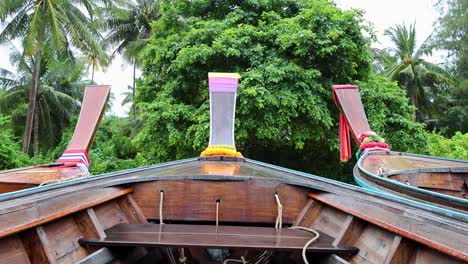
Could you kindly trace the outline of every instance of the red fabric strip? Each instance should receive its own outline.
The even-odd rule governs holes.
[[[340,114],[339,120],[339,124],[340,150],[340,159],[343,163],[344,162],[348,161],[351,156],[351,145],[349,131],[349,125],[345,117],[341,112]]]

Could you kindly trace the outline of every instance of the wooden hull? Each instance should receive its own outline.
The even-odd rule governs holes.
[[[216,161],[189,159],[175,162],[80,179],[14,193],[0,195],[0,263],[105,263],[114,262],[137,263],[170,263],[171,255],[177,260],[185,256],[188,263],[216,263],[213,252],[229,252],[229,258],[252,260],[259,256],[265,257],[263,263],[302,263],[301,246],[312,234],[289,230],[290,225],[312,228],[321,234],[319,239],[311,244],[307,252],[308,261],[323,263],[465,263],[468,259],[468,241],[467,218],[429,209],[339,182],[250,160],[236,161]],[[274,230],[279,211],[275,193],[282,205],[282,230]],[[219,220],[219,228],[214,224]]]
[[[414,199],[419,202],[423,203],[427,203],[463,213],[468,213],[468,189],[466,186],[468,178],[468,161],[455,160],[396,152],[376,151],[370,151],[362,156],[355,167],[354,172],[354,176],[357,183],[366,188],[373,189],[408,198]]]

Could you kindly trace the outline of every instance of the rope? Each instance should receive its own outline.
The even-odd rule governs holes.
[[[183,264],[186,263],[187,259],[185,256],[184,249],[185,248],[180,248],[179,253],[180,254],[179,263]]]
[[[307,231],[312,233],[316,235],[306,243],[303,248],[302,253],[303,260],[305,264],[309,264],[306,255],[307,248],[315,241],[320,237],[320,235],[316,230],[304,227],[298,226],[293,226],[295,227],[291,227],[291,229],[295,229],[300,230]]]
[[[92,175],[88,172],[81,172],[74,177],[63,179],[56,179],[43,181],[43,182],[39,184],[39,187],[42,186],[54,183],[59,183],[71,180],[80,179],[78,178],[86,177]]]
[[[160,203],[159,208],[160,224],[164,224],[163,219],[163,206],[164,192],[162,189],[160,192]]]
[[[277,193],[275,193],[275,197],[277,204],[278,212],[275,224],[275,229],[281,229],[282,227],[282,213],[283,207],[280,201],[279,197]]]
[[[216,202],[216,225],[218,228],[219,220],[219,205],[220,201],[218,199]]]
[[[234,259],[227,259],[223,261],[223,264],[226,264],[230,262],[236,262],[246,264],[248,263],[242,255],[240,260]]]

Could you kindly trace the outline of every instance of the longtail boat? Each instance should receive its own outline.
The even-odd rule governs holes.
[[[88,153],[92,145],[101,120],[103,116],[105,107],[109,97],[110,90],[110,86],[100,85],[95,86],[88,86],[85,90],[79,117],[74,133],[69,145],[60,158],[54,163],[39,165],[23,168],[14,169],[5,171],[0,171],[0,193],[5,193],[57,182],[81,177],[88,176],[90,163]]]
[[[335,101],[341,112],[340,117],[340,141],[342,153],[340,158],[345,162],[350,156],[350,144],[349,129],[356,143],[360,146],[361,154],[353,171],[355,181],[362,187],[382,191],[392,195],[413,199],[415,203],[423,203],[458,211],[468,214],[468,161],[391,151],[386,143],[375,133],[371,131],[363,106],[357,85],[336,85],[332,87]]]
[[[468,231],[466,215],[435,210],[340,182],[244,158],[234,145],[234,115],[238,76],[234,74],[209,74],[210,102],[210,143],[199,157],[67,181],[0,195],[0,263],[202,263],[423,263],[465,263],[468,259]]]

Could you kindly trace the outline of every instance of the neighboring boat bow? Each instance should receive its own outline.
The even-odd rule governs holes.
[[[357,183],[365,188],[383,191],[387,193],[413,199],[415,203],[423,203],[458,211],[464,214],[468,214],[468,161],[443,158],[391,151],[379,136],[371,131],[363,106],[357,85],[334,85],[332,89],[335,102],[340,110],[340,136],[341,160],[346,161],[351,155],[350,143],[348,130],[350,130],[362,153],[358,154],[358,161],[354,169],[354,177]]]
[[[4,171],[0,171],[0,193],[10,192],[48,184],[90,175],[88,169],[90,165],[88,153],[93,143],[98,128],[105,111],[105,107],[109,98],[110,86],[104,85],[86,86],[83,98],[79,118],[72,138],[69,145],[60,158],[54,163],[47,164],[15,169]]]

